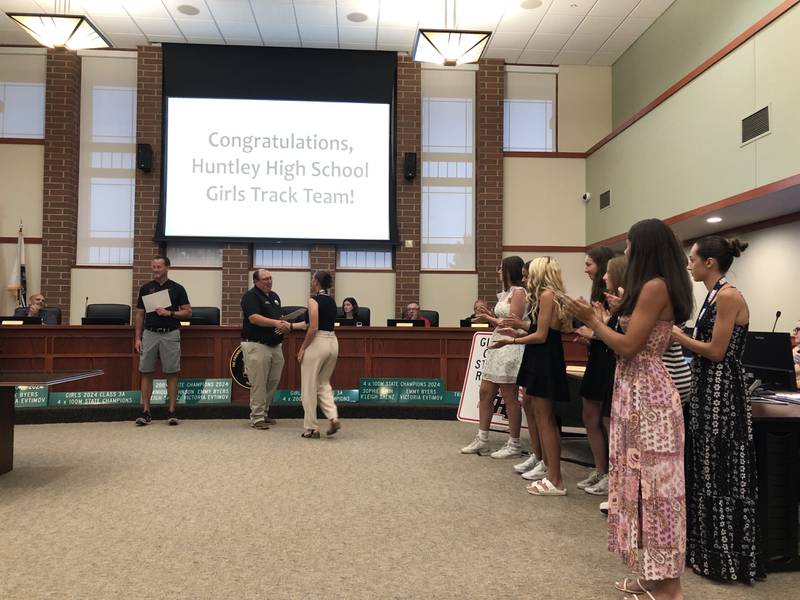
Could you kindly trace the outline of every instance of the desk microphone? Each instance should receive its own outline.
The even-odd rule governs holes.
[[[782,314],[780,310],[778,310],[777,312],[776,310],[775,321],[773,325],[772,332],[774,332],[777,324],[777,322],[781,315]]]
[[[87,315],[88,307],[88,302],[89,298],[88,295],[85,299],[85,308],[84,315],[85,317],[89,315]]]

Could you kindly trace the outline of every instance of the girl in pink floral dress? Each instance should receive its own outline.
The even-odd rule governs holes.
[[[683,598],[679,580],[685,567],[686,519],[683,454],[684,430],[680,396],[662,360],[662,354],[671,342],[672,323],[687,321],[692,310],[693,298],[684,253],[670,228],[656,218],[635,223],[628,233],[628,266],[623,296],[616,310],[622,332],[609,329],[585,300],[567,299],[567,306],[576,317],[594,330],[596,335],[619,355],[612,404],[610,441],[608,546],[638,577],[615,582],[618,590],[650,600],[678,600]]]

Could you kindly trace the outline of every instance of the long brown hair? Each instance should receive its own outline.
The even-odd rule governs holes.
[[[508,290],[513,286],[522,287],[524,284],[522,280],[522,271],[524,264],[524,262],[522,258],[518,256],[510,256],[503,259],[501,263],[501,271],[504,290]]]
[[[664,279],[673,309],[675,322],[682,323],[690,318],[693,308],[693,296],[691,283],[686,267],[687,259],[673,231],[663,221],[656,219],[647,219],[635,223],[628,232],[629,251],[628,256],[628,267],[625,279],[624,293],[619,309],[619,315],[631,315],[644,285],[652,279],[659,277]]]
[[[623,255],[619,256],[616,256],[609,260],[607,267],[607,273],[612,284],[613,289],[608,290],[611,294],[618,295],[618,288],[623,286],[627,269],[628,263],[627,257]]]
[[[603,278],[606,272],[608,262],[614,255],[614,251],[610,248],[606,246],[600,246],[588,250],[587,254],[597,266],[597,272],[593,278],[590,298],[592,302],[605,302],[604,294],[607,290]]]

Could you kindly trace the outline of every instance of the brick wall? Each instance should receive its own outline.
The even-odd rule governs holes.
[[[71,296],[71,269],[76,260],[78,208],[79,170],[81,59],[73,52],[61,49],[51,49],[46,52],[45,121],[42,242],[41,290],[49,305],[61,307],[62,313],[62,323],[69,323]]]
[[[398,234],[402,244],[397,247],[395,257],[396,285],[395,291],[396,315],[401,315],[402,311],[409,302],[418,302],[420,290],[419,272],[420,268],[420,240],[421,187],[419,174],[412,182],[407,182],[403,176],[404,152],[417,152],[419,168],[421,153],[421,67],[407,56],[398,56],[397,92],[396,163],[396,197]],[[405,241],[411,241],[414,246],[409,248],[405,246]]]
[[[334,285],[330,292],[331,296],[335,298],[335,280],[336,258],[336,247],[331,245],[314,245],[310,247],[309,256],[309,261],[311,273],[318,270],[327,271],[334,277]],[[309,276],[309,287],[311,280]]]
[[[133,257],[132,307],[134,306],[141,286],[152,279],[151,261],[154,256],[160,253],[160,246],[153,240],[155,233],[160,203],[161,145],[162,95],[162,52],[160,47],[140,46],[137,50],[137,143],[149,143],[153,151],[153,167],[148,174],[136,168],[135,186]]]
[[[497,267],[502,259],[503,209],[503,109],[505,77],[503,60],[481,60],[476,77],[476,216],[478,295],[493,304],[498,290]]]
[[[242,325],[241,297],[249,286],[251,261],[249,244],[236,244],[231,243],[223,245],[222,294],[221,325]]]

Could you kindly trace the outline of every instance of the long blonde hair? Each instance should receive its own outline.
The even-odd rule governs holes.
[[[563,282],[561,267],[555,258],[546,256],[533,259],[529,265],[527,286],[528,292],[528,300],[531,308],[529,313],[534,319],[538,314],[540,294],[548,289],[555,293],[555,309],[560,325],[559,330],[566,331],[571,331],[571,320],[565,309],[563,298],[566,292]]]

